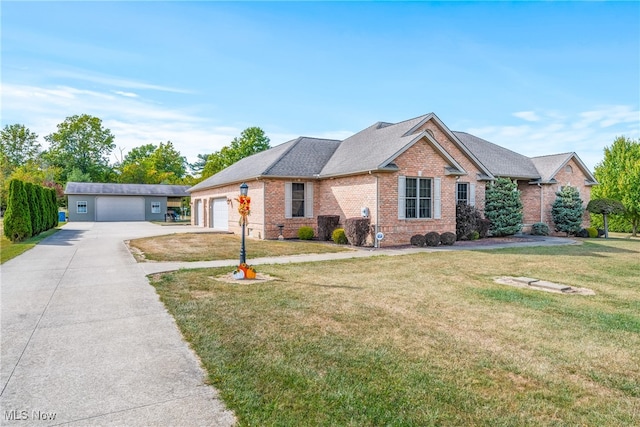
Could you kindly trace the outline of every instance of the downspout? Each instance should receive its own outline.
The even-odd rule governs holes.
[[[540,222],[543,223],[544,223],[544,195],[543,188],[541,184],[542,183],[537,183],[537,184],[540,189]]]
[[[379,202],[379,178],[378,174],[375,175],[376,183],[376,218],[375,229],[374,244],[374,248],[379,248],[379,242],[377,238],[377,235],[379,231],[379,211],[380,207]]]

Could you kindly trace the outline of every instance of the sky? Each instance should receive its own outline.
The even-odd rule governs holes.
[[[0,125],[22,124],[39,135],[39,141],[46,150],[45,136],[51,134],[68,116],[86,114],[98,117],[115,137],[114,162],[135,146],[169,141],[192,163],[198,155],[218,151],[249,126],[262,127],[273,146],[301,136],[343,139],[379,121],[398,122],[433,112],[452,130],[467,132],[530,157],[575,151],[591,170],[603,159],[605,146],[610,146],[618,135],[640,140],[640,2],[218,2],[208,1],[186,2],[22,2],[1,1],[1,98]]]

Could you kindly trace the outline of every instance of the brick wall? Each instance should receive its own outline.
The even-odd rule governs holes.
[[[549,225],[552,234],[563,235],[566,233],[553,233],[554,225],[551,212],[552,206],[557,197],[555,192],[559,192],[562,186],[571,186],[577,188],[585,208],[590,199],[591,187],[584,184],[587,177],[573,158],[554,177],[557,183],[553,184],[544,184],[540,186],[523,181],[518,183],[518,187],[521,193],[523,203],[524,221],[524,227],[523,231],[528,232],[532,224],[538,222],[543,222]],[[583,227],[588,227],[590,223],[590,218],[589,213],[585,210],[582,223]]]

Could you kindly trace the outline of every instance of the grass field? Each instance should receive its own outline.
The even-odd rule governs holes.
[[[0,264],[14,258],[32,248],[39,242],[45,238],[53,234],[59,230],[58,228],[51,229],[41,233],[37,236],[34,236],[22,242],[14,243],[12,242],[4,236],[3,231],[2,221],[0,221]],[[67,223],[61,222],[59,227]]]
[[[128,245],[137,250],[140,258],[147,260],[160,261],[201,261],[234,259],[238,257],[240,246],[240,237],[232,234],[208,233],[183,233],[177,234],[131,240]],[[332,244],[314,241],[285,241],[246,239],[247,259],[270,256],[278,256],[313,253],[325,253],[346,251],[351,250],[346,247]]]
[[[430,425],[497,426],[583,425],[590,426],[640,425],[640,241],[625,239],[592,239],[581,245],[484,251],[456,251],[314,263],[259,266],[259,270],[278,279],[261,285],[225,284],[211,278],[228,273],[228,269],[183,270],[153,277],[151,281],[208,372],[208,377],[243,425],[316,426],[426,426]],[[509,287],[492,282],[494,277],[504,275],[533,277],[595,290],[596,296],[563,295]]]

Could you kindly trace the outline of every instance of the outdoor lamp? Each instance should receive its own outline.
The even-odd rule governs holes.
[[[242,226],[241,248],[240,253],[240,263],[241,265],[246,263],[246,258],[245,237],[246,215],[243,213],[241,218]],[[240,191],[241,197],[246,197],[248,193],[248,185],[243,182],[240,186]]]

